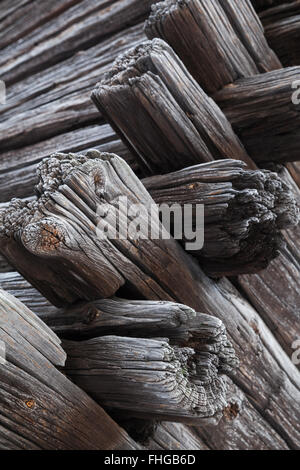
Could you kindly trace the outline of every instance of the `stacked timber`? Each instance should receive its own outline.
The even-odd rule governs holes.
[[[284,2],[273,8],[268,9],[260,14],[260,18],[265,28],[265,34],[269,44],[276,53],[284,66],[300,65],[300,48],[299,44],[300,36],[300,2],[298,1]]]
[[[264,36],[263,28],[249,0],[232,0],[228,1],[216,0],[208,2],[204,0],[166,0],[152,5],[152,11],[145,25],[145,32],[149,39],[160,37],[166,41],[182,59],[190,72],[207,93],[211,94],[240,78],[246,77],[273,70],[281,67],[280,61],[269,47]]]
[[[250,163],[248,156],[225,116],[212,99],[210,99],[192,77],[174,51],[163,40],[155,39],[151,41],[146,41],[117,58],[110,69],[92,93],[92,98],[100,111],[136,156],[146,175],[177,170],[194,164],[206,162],[216,159],[232,157]]]
[[[1,290],[0,295],[0,407],[0,449],[11,450],[34,450],[127,449],[136,450],[140,447],[90,398],[55,367],[65,365],[66,355],[62,348],[58,337],[34,314],[17,299]]]
[[[166,204],[175,211],[178,204],[184,211],[188,204],[192,206],[192,220],[194,231],[200,222],[197,218],[196,204],[204,204],[204,247],[198,251],[192,249],[191,254],[197,257],[201,265],[207,274],[214,277],[229,276],[254,273],[266,268],[270,261],[279,254],[278,250],[282,245],[283,237],[278,230],[298,225],[299,219],[299,213],[296,202],[288,186],[274,173],[267,171],[247,171],[243,162],[232,160],[223,160],[187,168],[174,173],[155,176],[142,180],[155,201],[158,205]]]

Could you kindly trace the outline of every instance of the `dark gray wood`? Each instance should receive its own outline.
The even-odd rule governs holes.
[[[280,162],[299,161],[299,125],[300,121],[299,114],[300,105],[292,102],[292,96],[296,91],[292,86],[295,81],[299,79],[300,67],[291,67],[280,70],[258,75],[254,77],[244,78],[216,93],[215,99],[229,120],[244,144],[250,156],[259,164],[269,161]]]
[[[21,200],[13,200],[7,209],[1,213],[1,251],[12,265],[54,304],[60,306],[81,299],[90,300],[113,295],[123,286],[136,296],[156,300],[175,300],[197,309],[200,300],[197,279],[191,260],[177,242],[170,238],[161,225],[158,218],[152,217],[152,210],[155,206],[152,198],[124,160],[113,154],[104,154],[94,151],[85,156],[56,154],[42,162],[39,167],[39,182],[37,187],[40,197],[37,201],[28,202]],[[97,210],[109,207],[110,225],[117,225],[115,220],[119,212],[119,197],[128,197],[128,204],[143,204],[147,224],[142,224],[142,238],[123,237],[120,229],[114,240],[105,233],[106,222],[97,214]],[[157,231],[157,241],[149,236],[149,226],[151,219],[151,230]],[[125,220],[124,225],[131,222],[124,210]],[[170,239],[163,239],[164,233]]]
[[[249,0],[211,0],[166,0],[153,5],[151,14],[145,25],[145,31],[150,40],[156,37],[166,40],[184,62],[188,70],[207,93],[211,94],[240,78],[250,76],[280,68],[280,62],[268,45],[264,36],[263,28]]]
[[[183,450],[209,450],[209,448],[200,437],[195,435],[192,429],[180,423],[172,423],[164,422],[158,425],[153,434],[153,435],[146,444],[146,448],[149,450],[156,450],[154,451],[163,450],[170,450],[174,451]]]
[[[156,0],[83,0],[69,8],[43,25],[39,26],[17,43],[13,43],[2,49],[0,63],[0,77],[9,84],[14,83],[65,59],[79,51],[99,43],[103,39],[108,36],[144,19],[149,13],[151,4]]]
[[[119,336],[104,336],[80,342],[68,341],[62,342],[67,353],[66,370],[67,375],[101,404],[107,408],[125,410],[134,416],[151,419],[161,419],[169,421],[176,421],[199,425],[217,421],[221,412],[226,405],[226,388],[220,374],[226,370],[230,371],[233,358],[231,352],[229,361],[225,358],[228,345],[225,333],[221,331],[219,321],[213,317],[197,315],[197,330],[184,347],[171,347],[167,339],[147,339]],[[215,324],[219,324],[217,336]],[[161,335],[165,332],[162,326]]]
[[[166,204],[171,207],[178,203],[183,209],[186,204],[192,204],[194,212],[193,227],[197,224],[195,212],[197,203],[205,205],[204,246],[201,251],[192,251],[191,254],[199,259],[200,264],[208,275],[216,277],[255,273],[267,267],[270,261],[279,254],[279,249],[283,244],[283,238],[279,230],[297,225],[299,221],[299,210],[295,199],[288,186],[274,173],[262,170],[250,171],[245,169],[245,163],[233,160],[226,160],[198,165],[165,175],[152,177],[141,180],[157,204]]]
[[[85,153],[91,149],[115,153],[125,159],[134,171],[138,174],[140,173],[136,160],[125,145],[122,143],[108,124],[96,125],[98,124],[63,133],[41,142],[5,152],[1,153],[0,166],[0,202],[7,202],[14,197],[23,198],[34,195],[34,188],[38,181],[36,170],[38,164],[42,159],[47,157],[56,152],[58,148],[63,152],[76,152]],[[22,179],[22,184],[18,183]]]
[[[159,38],[152,41],[147,41],[117,58],[111,69],[97,86],[91,97],[102,114],[112,125],[139,160],[145,174],[165,173],[183,168],[190,165],[228,157],[243,160],[249,163],[249,158],[225,117],[218,107],[204,92],[188,72],[183,64],[170,47]]]
[[[0,449],[80,450],[85,449],[138,449],[139,447],[97,404],[54,367],[64,365],[66,356],[60,345],[58,337],[35,315],[19,301],[4,291],[0,291],[0,339],[2,348],[0,374]],[[5,358],[3,352],[3,344],[5,348]]]
[[[261,13],[260,17],[265,29],[265,34],[269,44],[275,51],[284,66],[300,65],[300,2],[298,0],[291,2],[283,2],[283,4],[267,10]]]

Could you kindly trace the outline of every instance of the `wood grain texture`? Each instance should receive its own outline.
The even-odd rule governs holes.
[[[132,25],[144,19],[149,12],[151,4],[156,0],[83,0],[69,8],[56,17],[50,19],[47,23],[40,26],[25,36],[23,40],[3,48],[0,61],[0,77],[9,84],[14,83],[65,59],[79,51],[95,45],[107,36],[122,30],[126,26]]]
[[[260,164],[269,161],[280,162],[299,161],[299,113],[300,105],[292,101],[293,93],[297,92],[293,87],[293,83],[299,79],[300,67],[291,67],[285,69],[258,75],[254,77],[241,79],[236,83],[226,87],[215,95],[215,99],[231,123],[234,129],[241,139],[251,157]]]
[[[66,356],[60,345],[59,339],[44,323],[19,301],[4,291],[0,291],[0,344],[5,347],[5,357],[1,353],[0,382],[0,449],[46,450],[105,449],[135,449],[139,448],[120,427],[115,424],[103,410],[59,371],[54,366],[64,366]]]
[[[299,44],[300,36],[300,2],[298,1],[288,2],[267,10],[260,15],[260,17],[265,29],[265,34],[269,44],[275,51],[284,66],[300,65],[300,48]]]
[[[81,299],[87,300],[113,296],[123,286],[140,298],[174,300],[196,308],[200,302],[197,279],[191,260],[177,242],[169,237],[158,218],[152,215],[154,202],[142,184],[127,165],[125,161],[113,154],[104,154],[94,151],[85,156],[56,154],[42,162],[39,167],[39,182],[36,188],[41,197],[36,201],[13,200],[7,209],[2,212],[1,229],[1,251],[10,262],[38,289],[55,305],[60,306]],[[119,197],[127,197],[126,205],[141,204],[144,208],[141,221],[141,236],[127,237],[127,230],[130,226],[129,207],[127,211],[119,205]],[[114,237],[108,236],[106,232],[108,226],[118,228]],[[107,221],[99,215],[99,208],[106,211]],[[157,233],[156,240],[149,236],[149,226],[151,220],[151,233]],[[123,217],[119,218],[119,210]]]
[[[213,0],[208,2],[204,0],[166,0],[153,5],[151,14],[145,25],[145,31],[149,39],[159,37],[167,42],[184,62],[188,70],[207,93],[212,94],[226,85],[244,77],[251,76],[276,69],[281,67],[279,60],[268,45],[264,36],[263,28],[249,0],[229,0],[225,1]]]
[[[203,204],[205,209],[204,214],[204,247],[199,251],[191,251],[192,255],[196,257],[207,274],[214,277],[229,276],[247,273],[254,273],[267,267],[270,261],[279,255],[279,249],[282,244],[283,238],[278,230],[298,225],[299,219],[299,210],[289,185],[284,183],[276,174],[263,170],[250,171],[245,169],[245,163],[232,160],[225,160],[195,166],[162,176],[158,175],[142,180],[157,204],[166,204],[172,208],[177,204],[185,210],[187,204],[191,204],[193,209],[193,228],[199,224],[196,214],[196,204]]]
[[[193,79],[172,49],[163,40],[155,39],[151,41],[147,41],[117,58],[111,69],[97,86],[92,94],[92,98],[102,114],[119,134],[139,160],[145,174],[165,173],[183,168],[190,165],[228,157],[243,160],[249,163],[249,159],[245,151],[222,112]]]
[[[182,327],[176,328],[172,325],[162,323],[160,328],[156,330],[156,336],[170,336],[170,340],[150,339],[120,336],[103,336],[80,342],[68,341],[62,342],[67,353],[66,370],[67,375],[101,404],[108,408],[124,410],[138,417],[182,422],[199,425],[207,423],[206,418],[217,420],[220,413],[226,405],[226,390],[220,375],[225,372],[230,372],[237,364],[232,347],[227,340],[224,327],[220,321],[210,316],[198,314],[183,307],[169,306],[169,311],[180,309],[185,318]],[[140,314],[135,313],[136,305],[125,302],[126,308],[133,310],[131,318],[126,318],[127,324],[137,316],[140,321],[144,321],[141,312],[144,306],[139,304]],[[116,324],[124,308],[119,302],[110,308],[116,318]],[[152,307],[152,316],[160,317],[160,303]],[[151,325],[148,332],[147,318],[145,318],[145,336],[151,335]],[[128,327],[129,332],[144,335],[141,330]],[[119,328],[113,325],[112,330]],[[173,344],[181,344],[180,348]]]

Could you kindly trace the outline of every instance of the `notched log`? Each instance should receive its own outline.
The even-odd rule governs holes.
[[[0,295],[0,381],[0,449],[47,450],[68,450],[133,449],[140,448],[94,401],[56,369],[55,365],[63,367],[67,356],[61,347],[59,338],[33,313],[18,300],[1,290]]]
[[[145,418],[184,422],[188,424],[203,424],[205,418],[218,418],[220,413],[226,406],[226,388],[220,375],[234,370],[238,363],[231,345],[227,338],[223,322],[213,317],[197,313],[187,307],[173,304],[126,302],[109,300],[100,302],[98,326],[101,332],[101,317],[104,310],[104,329],[106,318],[112,325],[112,329],[120,333],[126,331],[132,334],[137,332],[144,336],[150,336],[150,339],[119,336],[103,336],[80,342],[63,341],[67,354],[66,373],[82,388],[104,406],[113,409],[127,410],[135,416]],[[144,331],[132,323],[136,320],[140,322],[144,320]],[[161,337],[168,333],[169,339],[152,339],[151,335]],[[174,314],[179,314],[178,325],[174,328]],[[167,316],[162,313],[165,308],[173,315]],[[151,311],[150,325],[146,314]],[[144,310],[147,318],[141,316]],[[109,316],[105,314],[105,310],[109,310]],[[130,309],[133,313],[128,316]]]
[[[123,286],[138,298],[146,298],[156,300],[175,300],[197,308],[200,302],[199,291],[193,263],[174,239],[162,239],[163,228],[158,217],[152,217],[153,200],[142,184],[123,160],[115,155],[92,151],[85,156],[57,154],[39,164],[37,190],[39,197],[37,201],[13,200],[7,209],[1,213],[1,251],[15,268],[54,304],[60,306],[82,299],[89,300],[109,297],[115,294]],[[126,205],[138,204],[142,213],[144,231],[140,237],[126,236],[128,232],[120,229],[129,229],[132,218],[119,201],[122,196],[127,198]],[[114,237],[106,230],[112,227],[117,229]],[[99,211],[107,215],[104,225]],[[153,229],[158,239],[149,239]]]
[[[171,48],[163,40],[156,39],[147,41],[118,57],[110,70],[94,90],[92,98],[100,111],[137,157],[146,175],[177,170],[190,165],[228,157],[243,160],[250,164],[250,160],[227,120],[214,101],[207,96],[186,69],[184,65]]]
[[[191,204],[193,208],[193,228],[197,227],[196,204],[203,204],[205,208],[204,233],[204,247],[199,251],[191,251],[192,255],[197,257],[206,273],[214,277],[229,276],[247,273],[255,273],[267,267],[270,261],[279,255],[279,248],[283,246],[283,238],[279,230],[298,225],[299,219],[299,210],[292,193],[287,185],[274,173],[264,170],[249,171],[245,169],[245,163],[232,160],[227,160],[199,165],[165,175],[147,178],[142,181],[158,205],[166,204],[173,208],[176,203],[184,209],[184,205]]]
[[[145,32],[150,39],[157,37],[165,40],[175,51],[184,62],[188,70],[207,93],[211,94],[240,78],[250,76],[280,68],[281,64],[275,54],[269,47],[265,38],[263,28],[249,0],[210,1],[204,0],[166,0],[153,5],[151,14],[145,25]]]

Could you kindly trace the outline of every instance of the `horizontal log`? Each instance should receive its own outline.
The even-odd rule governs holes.
[[[288,227],[295,226],[299,223],[299,210],[293,195],[288,186],[274,173],[267,171],[247,171],[244,163],[232,160],[226,160],[194,166],[174,173],[155,176],[141,180],[157,204],[165,204],[174,208],[177,203],[184,209],[185,205],[191,204],[193,208],[193,226],[197,227],[196,205],[201,204],[205,205],[204,246],[200,251],[191,251],[192,256],[196,256],[205,272],[213,277],[230,276],[247,273],[254,273],[267,267],[270,261],[277,256],[283,239],[280,230]]]
[[[195,164],[228,157],[243,160],[249,163],[249,159],[245,151],[222,112],[193,79],[172,49],[163,40],[156,39],[147,41],[117,58],[111,69],[97,86],[91,97],[100,111],[137,157],[146,175],[177,170]]]
[[[226,87],[215,95],[215,99],[231,123],[234,129],[241,139],[251,157],[260,164],[269,161],[280,162],[299,161],[299,134],[298,130],[300,121],[299,114],[300,105],[292,101],[293,94],[297,92],[293,87],[293,83],[299,79],[300,66],[288,68],[239,80],[234,84]]]
[[[151,14],[145,25],[145,32],[149,39],[160,38],[167,42],[184,62],[188,70],[207,93],[212,94],[238,79],[277,69],[281,67],[279,60],[266,42],[262,25],[251,4],[250,0],[232,0],[222,1],[216,0],[208,2],[204,0],[166,0],[153,5]]]
[[[142,184],[130,169],[124,160],[112,154],[104,154],[94,151],[85,156],[57,154],[41,163],[39,167],[39,182],[36,188],[41,198],[32,202],[13,200],[7,209],[2,212],[1,237],[1,251],[12,265],[47,298],[55,305],[60,306],[82,299],[88,300],[112,296],[122,287],[132,292],[137,296],[154,300],[174,300],[196,308],[200,301],[197,282],[190,259],[177,242],[170,238],[160,223],[158,217],[153,216],[153,200]],[[120,197],[127,197],[126,207],[136,204],[142,204],[143,210],[140,236],[126,236],[132,221],[124,208],[120,207]],[[99,209],[108,211],[109,217],[107,221],[99,216]],[[108,227],[116,228],[116,234],[106,233]],[[157,239],[149,238],[149,233],[157,233]],[[119,220],[119,214],[124,214],[125,220]]]
[[[0,388],[0,449],[52,450],[113,449],[138,449],[139,447],[99,406],[54,367],[64,365],[66,356],[60,345],[59,339],[43,322],[18,300],[3,291],[0,291],[0,341],[1,347]]]
[[[138,174],[140,173],[136,160],[129,151],[127,147],[119,140],[115,133],[108,124],[94,125],[84,127],[65,133],[59,134],[56,136],[38,143],[17,149],[8,151],[1,154],[0,169],[0,202],[8,201],[14,197],[23,198],[34,195],[34,188],[38,181],[37,174],[37,166],[43,158],[49,157],[59,149],[63,152],[77,152],[84,153],[91,149],[115,153],[125,159],[134,171]],[[15,184],[22,179],[22,184]]]
[[[92,47],[75,55],[36,74],[34,83],[31,76],[22,81],[7,87],[6,104],[0,107],[0,138],[2,151],[26,145],[31,145],[71,129],[76,130],[78,127],[101,121],[90,99],[90,92],[118,54],[142,41],[143,37],[142,25],[139,24],[127,30],[126,34],[119,33]]]
[[[84,0],[69,8],[46,23],[35,29],[21,41],[9,45],[2,50],[0,62],[0,77],[9,84],[14,83],[65,59],[77,52],[97,44],[107,36],[122,30],[126,26],[142,21],[150,10],[151,5],[156,0],[118,0],[114,1],[100,0]]]
[[[269,44],[275,51],[284,66],[293,66],[300,65],[300,48],[299,44],[300,34],[300,2],[298,1],[286,2],[283,4],[267,10],[261,13],[260,17],[265,29],[265,34]]]
[[[57,16],[75,4],[80,2],[80,0],[52,0],[50,5],[46,0],[23,1],[16,2],[15,8],[11,8],[10,13],[8,5],[4,4],[8,2],[2,2],[1,8],[7,13],[6,17],[2,19],[0,29],[0,45],[1,49],[19,40],[48,21]],[[11,0],[10,3],[14,3]],[[32,13],[34,9],[34,15]]]
[[[200,425],[218,419],[220,413],[226,405],[225,398],[226,394],[222,379],[219,374],[223,368],[222,363],[223,359],[221,343],[206,330],[207,337],[199,339],[197,350],[187,347],[170,347],[168,340],[134,338],[114,336],[105,336],[79,342],[63,341],[64,347],[67,352],[67,358],[65,371],[70,378],[106,408],[125,410],[138,417],[183,422]],[[198,325],[201,329],[201,317]],[[222,359],[219,364],[219,354]]]

